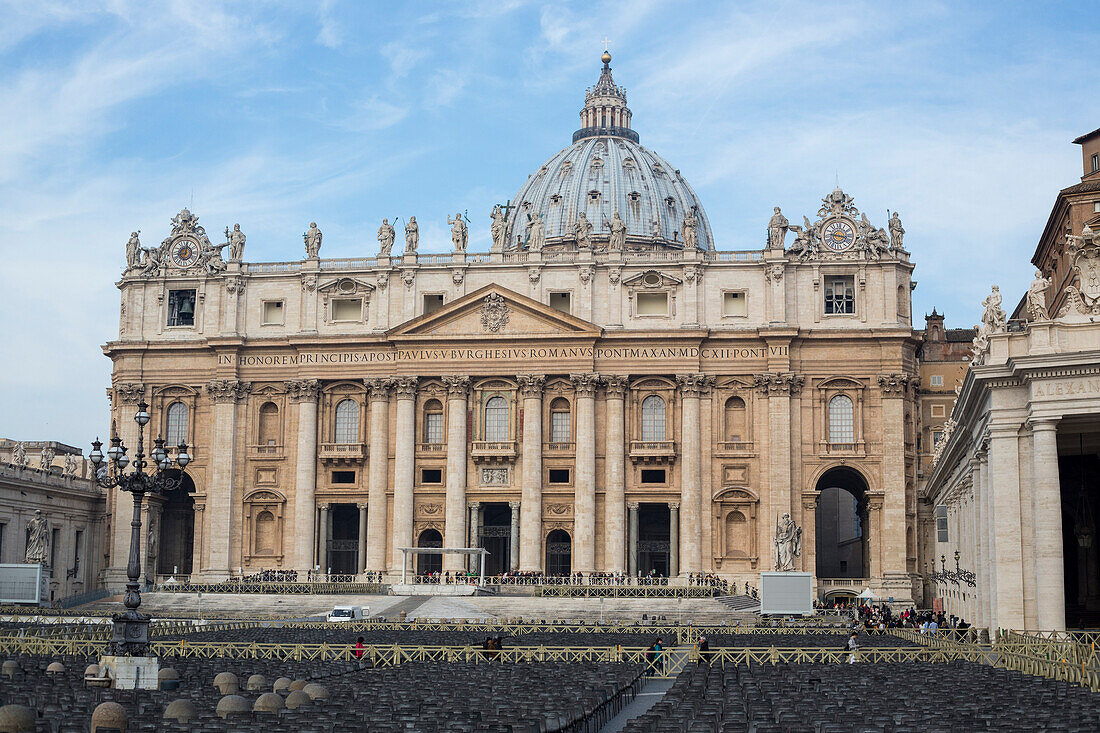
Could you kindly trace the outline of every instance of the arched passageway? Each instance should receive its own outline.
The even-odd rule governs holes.
[[[571,573],[571,538],[565,530],[556,529],[547,534],[546,541],[546,574],[552,576],[564,576]]]
[[[816,574],[820,578],[865,578],[869,575],[868,549],[870,539],[867,534],[867,486],[861,475],[851,468],[839,467],[828,470],[819,480],[816,487],[818,492],[816,516],[815,537]]]
[[[195,521],[194,500],[195,485],[189,474],[182,473],[182,483],[179,488],[164,495],[165,502],[161,510],[158,541],[160,549],[156,552],[157,562],[157,573],[164,575],[190,575],[193,571],[194,528]],[[167,473],[176,477],[181,473],[178,469],[170,469]]]
[[[418,575],[424,575],[442,572],[442,554],[418,554],[416,570]],[[417,541],[417,547],[424,548],[443,548],[443,538],[440,532],[434,529],[426,529],[419,534]]]

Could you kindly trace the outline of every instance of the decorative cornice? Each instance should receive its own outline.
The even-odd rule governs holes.
[[[903,396],[912,377],[911,375],[903,373],[896,373],[894,374],[881,374],[877,377],[879,386],[884,396],[888,395],[898,397]]]
[[[370,399],[372,400],[387,401],[395,383],[395,380],[391,378],[369,378],[363,380],[365,385],[369,391]]]
[[[596,373],[581,373],[570,375],[570,379],[573,385],[575,393],[578,397],[594,397],[597,388],[600,382],[600,375]]]
[[[623,398],[629,385],[629,378],[624,375],[602,375],[600,381],[608,397]]]
[[[441,378],[447,388],[448,394],[452,397],[465,397],[468,393],[470,382],[470,376],[444,375]]]
[[[293,402],[316,402],[320,391],[320,382],[316,379],[285,380],[284,386],[288,395]]]
[[[754,375],[754,386],[761,395],[797,395],[801,390],[805,382],[805,377],[791,372],[783,373],[766,373]]]
[[[145,385],[138,383],[120,383],[116,388],[115,392],[118,398],[118,402],[125,405],[132,404],[137,404],[144,397],[145,391]]]
[[[393,387],[395,396],[399,399],[411,399],[415,398],[418,382],[417,377],[400,377],[393,381],[395,382]]]
[[[537,398],[541,397],[546,378],[542,375],[517,375],[516,378],[520,386],[520,391],[523,398]]]
[[[227,379],[216,379],[208,382],[205,388],[212,401],[216,403],[236,403],[246,398],[252,389],[252,383]]]

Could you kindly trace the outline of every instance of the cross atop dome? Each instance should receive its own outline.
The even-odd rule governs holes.
[[[625,89],[615,84],[610,67],[611,55],[606,49],[606,44],[601,59],[603,66],[600,76],[596,84],[586,90],[584,109],[580,111],[581,128],[574,133],[573,142],[588,137],[600,136],[623,137],[638,143],[640,137],[631,128],[631,112],[627,106]]]

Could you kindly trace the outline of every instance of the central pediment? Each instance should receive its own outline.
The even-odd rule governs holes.
[[[556,309],[496,284],[490,284],[447,304],[441,309],[403,323],[388,332],[388,337],[395,340],[443,339],[468,337],[509,339],[528,337],[598,337],[602,334],[599,326]]]

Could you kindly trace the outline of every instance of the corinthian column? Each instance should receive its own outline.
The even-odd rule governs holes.
[[[391,562],[391,570],[399,568],[402,562],[401,551],[397,548],[413,546],[413,531],[415,443],[415,400],[417,381],[415,377],[403,377],[396,380],[394,389],[397,403],[395,449],[393,525],[393,554]]]
[[[470,380],[469,376],[444,376],[443,380],[448,390],[448,418],[444,548],[460,548],[464,546],[465,536],[467,445],[467,398]],[[443,561],[444,571],[461,572],[464,566],[464,556],[456,554],[445,554]]]
[[[321,562],[315,558],[316,537],[314,531],[316,520],[315,494],[316,486],[316,459],[318,424],[318,414],[317,400],[320,388],[320,381],[313,379],[286,381],[284,385],[291,401],[297,403],[298,415],[294,503],[294,530],[295,544],[293,558],[295,568],[301,573],[305,573]]]
[[[520,549],[520,571],[542,571],[541,539],[542,485],[542,466],[541,462],[542,440],[542,393],[545,377],[538,375],[517,375],[523,402],[522,482],[521,487],[521,533],[523,540]]]
[[[368,490],[367,545],[365,570],[382,571],[386,569],[385,555],[387,536],[387,520],[388,516],[387,497],[389,467],[388,442],[389,394],[393,384],[392,379],[371,379],[366,381],[370,394],[370,428]]]
[[[702,534],[701,514],[702,510],[701,471],[701,440],[700,403],[703,394],[707,393],[714,379],[702,374],[677,375],[677,381],[680,387],[682,403],[681,447],[682,457],[681,480],[681,520],[682,524],[680,560],[684,574],[702,572],[701,542]]]
[[[595,572],[595,501],[596,497],[595,480],[595,394],[599,378],[597,374],[575,374],[570,376],[574,386],[576,401],[576,470],[575,481],[573,571],[587,573]]]
[[[510,512],[510,539],[509,570],[515,572],[519,570],[520,542],[520,516],[521,502],[515,501],[509,502]]]
[[[612,375],[601,378],[605,388],[606,410],[605,478],[605,510],[604,531],[605,535],[604,572],[624,572],[626,568],[626,516],[624,464],[625,460],[625,416],[624,397],[628,379],[624,376]]]
[[[230,546],[235,516],[239,520],[240,513],[236,482],[237,405],[251,392],[251,382],[227,380],[211,380],[206,386],[206,390],[214,405],[214,428],[212,445],[217,447],[212,453],[211,485],[208,494],[211,507],[211,524],[208,571],[214,580],[228,578],[230,574]]]

